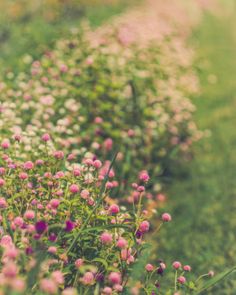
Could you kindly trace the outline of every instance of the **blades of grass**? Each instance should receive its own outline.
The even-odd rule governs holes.
[[[210,288],[211,288],[222,280],[224,279],[236,270],[236,266],[232,267],[232,268],[217,275],[204,284],[198,291],[193,294],[196,295],[200,294],[205,291],[209,289]]]
[[[36,262],[35,266],[31,269],[27,278],[27,290],[30,291],[31,291],[37,280],[37,277],[40,271],[40,267],[43,261],[45,260],[47,252],[42,250],[39,250],[36,256]]]

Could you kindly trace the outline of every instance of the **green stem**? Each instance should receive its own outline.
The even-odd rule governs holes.
[[[109,174],[116,159],[118,152],[116,152],[115,155],[114,155],[108,170],[106,174],[102,183],[101,189],[98,197],[98,201],[91,212],[86,219],[84,223],[75,237],[68,249],[66,253],[68,255],[69,253],[73,248],[79,237],[81,233],[86,227],[90,220],[92,216],[96,210],[103,201],[105,199],[106,195],[104,196],[105,189],[106,187],[106,183],[109,177]]]

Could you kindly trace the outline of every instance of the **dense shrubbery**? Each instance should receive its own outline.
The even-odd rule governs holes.
[[[24,131],[33,137],[43,130],[49,130],[55,136],[57,147],[73,150],[75,154],[85,154],[84,146],[101,158],[118,149],[121,164],[120,175],[125,178],[130,176],[130,167],[135,171],[140,170],[144,162],[151,173],[159,175],[170,166],[171,159],[176,159],[180,153],[188,151],[193,142],[201,138],[201,133],[197,129],[192,119],[192,114],[194,107],[186,95],[193,90],[188,81],[189,65],[184,66],[184,62],[173,66],[170,60],[174,57],[178,60],[178,47],[175,43],[166,41],[162,46],[156,47],[150,46],[141,48],[134,45],[127,47],[114,42],[93,45],[87,39],[87,33],[68,40],[59,41],[54,51],[49,51],[38,61],[33,61],[30,73],[22,73],[7,84],[1,83],[1,125],[3,130],[1,137],[10,130],[14,133],[20,133]],[[168,55],[168,64],[164,54]],[[37,139],[32,139],[35,145]]]
[[[132,184],[132,188],[137,196],[137,201],[133,205],[133,209],[129,210],[115,203],[109,197],[112,187],[119,185],[115,179],[115,173],[112,167],[115,157],[108,166],[97,159],[84,158],[81,163],[75,163],[72,154],[66,155],[61,151],[51,149],[49,144],[50,138],[48,134],[44,134],[41,140],[45,147],[44,151],[39,151],[37,159],[31,162],[31,157],[25,162],[18,160],[11,148],[10,141],[5,141],[1,144],[0,157],[0,207],[1,237],[0,241],[1,251],[0,284],[1,294],[69,294],[139,294],[159,294],[160,282],[164,274],[168,269],[163,261],[158,261],[155,265],[149,264],[143,264],[142,257],[146,247],[144,236],[150,230],[157,232],[158,228],[151,228],[148,219],[148,212],[143,205],[142,199],[146,198],[145,185],[150,179],[146,171],[142,171],[137,178],[137,182]],[[185,275],[192,270],[188,265],[182,267],[179,262],[174,262],[172,267],[175,273],[174,289],[169,286],[170,294],[182,289],[188,292],[195,289],[195,283],[187,281]],[[136,281],[132,273],[137,267],[141,267],[142,277],[140,281]],[[162,213],[160,226],[164,223],[171,221],[171,216],[167,213]],[[15,145],[19,145],[20,137],[15,137]]]

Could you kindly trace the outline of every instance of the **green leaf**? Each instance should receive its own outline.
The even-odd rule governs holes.
[[[105,259],[100,258],[96,258],[92,260],[92,262],[96,262],[100,263],[104,266],[107,271],[108,267],[108,264]]]
[[[232,268],[217,275],[204,284],[198,291],[194,293],[195,295],[200,294],[204,291],[205,291],[212,287],[218,283],[222,280],[224,279],[236,270],[236,266],[232,267]]]

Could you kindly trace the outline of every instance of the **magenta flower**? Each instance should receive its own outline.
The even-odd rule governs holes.
[[[45,221],[41,220],[37,222],[36,221],[35,228],[36,232],[39,234],[41,234],[47,230],[47,223]]]
[[[65,223],[65,228],[63,229],[67,232],[70,232],[74,229],[75,225],[74,224],[71,220],[67,220]]]

